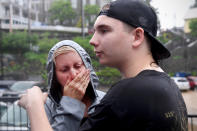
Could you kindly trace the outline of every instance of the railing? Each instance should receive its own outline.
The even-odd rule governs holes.
[[[26,111],[22,108],[17,105],[16,102],[19,98],[17,97],[0,97],[0,131],[19,131],[19,130],[23,131],[27,131],[29,130],[28,125],[29,122]],[[192,119],[196,119],[197,122],[197,114],[188,114],[188,121],[190,125],[190,130],[193,131],[197,131],[197,129],[194,129],[194,120]]]
[[[195,114],[188,114],[188,121],[190,118],[190,122],[191,124],[190,125],[191,131],[196,131],[197,131],[197,129],[195,130],[194,129],[193,119],[195,119],[193,118],[197,119],[197,115]]]
[[[16,100],[20,99],[17,97],[12,98],[10,97],[0,97],[0,131],[29,131],[28,124],[29,122],[26,111],[22,108],[17,105]]]

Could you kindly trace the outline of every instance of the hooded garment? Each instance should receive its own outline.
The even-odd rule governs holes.
[[[88,114],[92,113],[94,110],[94,106],[99,103],[105,94],[105,93],[94,89],[98,86],[99,80],[92,66],[90,57],[86,51],[79,45],[73,41],[69,40],[63,40],[54,45],[49,52],[48,57],[47,67],[48,79],[49,96],[46,102],[45,106],[45,110],[48,117],[50,123],[53,129],[53,130],[58,131],[73,131],[78,129],[83,118],[83,115],[85,110],[85,106],[82,102],[67,96],[62,96],[62,91],[61,87],[56,78],[55,71],[55,65],[53,61],[53,55],[55,51],[59,48],[63,46],[69,46],[76,50],[81,58],[86,68],[90,70],[90,81],[85,94],[86,95],[92,100],[92,105],[89,107]],[[76,121],[78,121],[78,127],[76,127]]]

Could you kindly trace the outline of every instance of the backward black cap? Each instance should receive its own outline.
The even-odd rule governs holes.
[[[167,58],[170,56],[170,52],[166,49],[162,43],[156,39],[157,31],[157,18],[156,14],[152,8],[148,6],[144,3],[139,1],[133,0],[116,0],[118,1],[111,2],[110,5],[109,9],[100,11],[99,15],[104,15],[117,19],[130,25],[134,27],[140,27],[144,29],[144,30],[151,42],[151,50],[153,57],[155,60],[159,60]]]

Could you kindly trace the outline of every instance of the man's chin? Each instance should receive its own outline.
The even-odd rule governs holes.
[[[113,67],[112,63],[111,63],[108,61],[101,59],[99,59],[99,63],[102,65],[110,67]]]
[[[99,63],[102,65],[106,65],[107,66],[106,60],[105,62],[103,59],[99,59]]]

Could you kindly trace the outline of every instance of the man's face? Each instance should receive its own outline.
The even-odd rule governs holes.
[[[94,50],[96,54],[96,55],[99,59],[100,64],[109,65],[107,66],[117,67],[121,66],[120,64],[124,63],[124,58],[127,57],[127,54],[130,53],[130,49],[131,45],[130,45],[132,37],[131,32],[125,29],[124,23],[116,19],[104,15],[100,15],[95,22],[94,27],[94,34],[91,40],[90,39],[90,44],[94,46]]]

